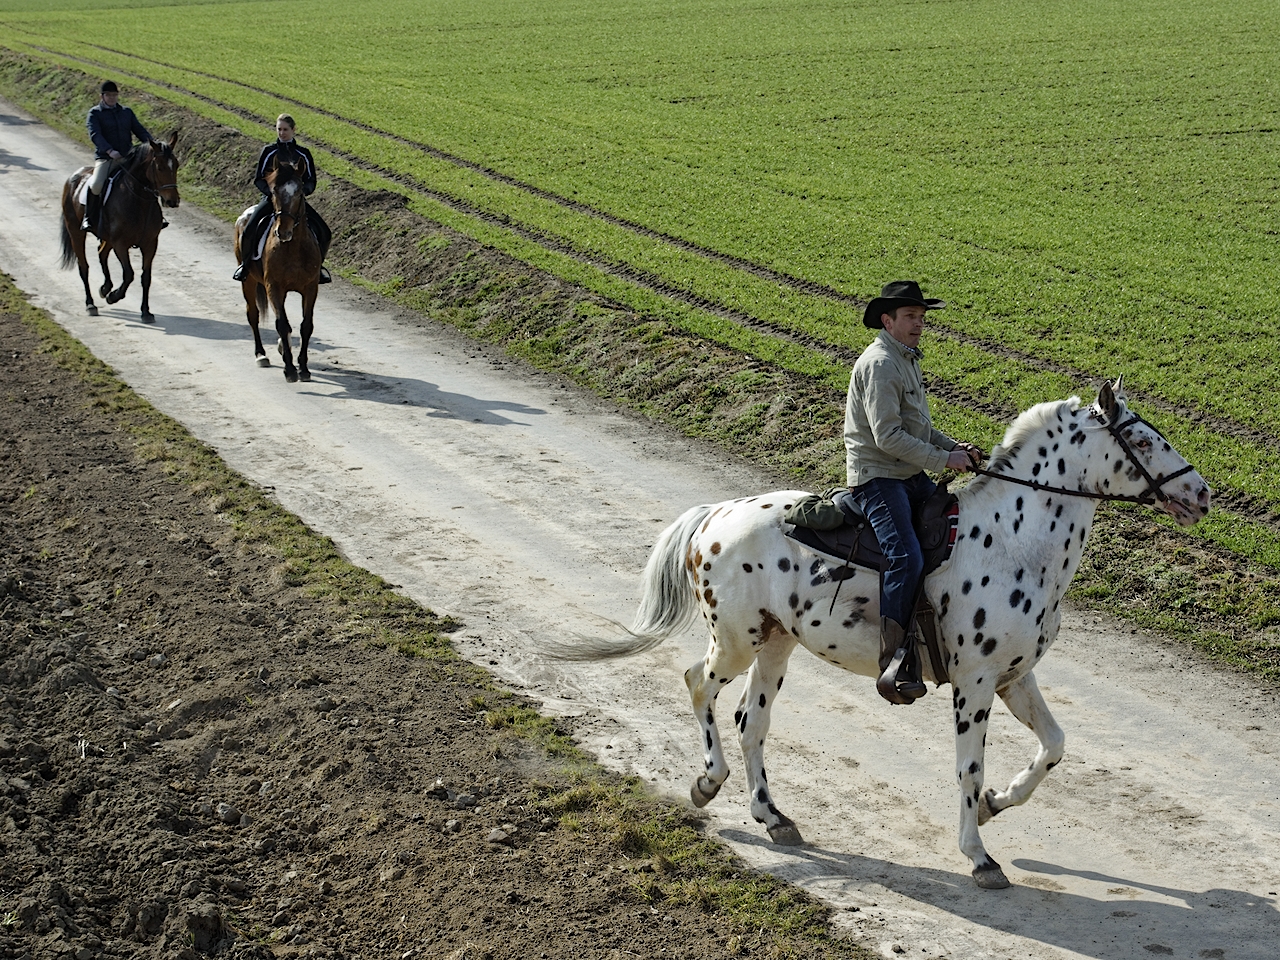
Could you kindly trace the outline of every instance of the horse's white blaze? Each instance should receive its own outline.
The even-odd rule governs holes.
[[[879,574],[862,568],[838,587],[830,572],[840,564],[810,551],[784,535],[784,513],[804,492],[781,491],[690,510],[662,535],[646,568],[643,598],[629,645],[585,655],[619,655],[654,645],[700,611],[711,633],[707,653],[685,673],[704,743],[705,769],[692,790],[695,802],[704,803],[716,794],[729,772],[715,719],[716,696],[723,686],[748,669],[751,674],[735,714],[753,815],[776,838],[795,834],[794,826],[774,805],[767,782],[763,755],[772,704],[782,684],[788,658],[797,643],[831,664],[871,678],[878,674]],[[1004,877],[981,843],[978,820],[1025,801],[1063,755],[1064,737],[1038,690],[1031,671],[1057,638],[1063,596],[1079,565],[1098,501],[981,477],[959,492],[960,524],[953,557],[926,579],[926,590],[938,614],[953,687],[957,782],[960,790],[960,845],[982,886],[1002,886]],[[1108,428],[1129,415],[1108,384],[1093,408],[1081,408],[1078,398],[1039,405],[1019,416],[991,457],[992,471],[1069,490],[1124,496],[1150,496],[1149,482]],[[996,695],[1041,740],[1037,755],[1004,791],[984,791],[983,760],[988,718]],[[1148,424],[1137,420],[1122,430],[1123,441],[1147,473],[1158,480],[1188,467],[1185,460]],[[1208,512],[1211,491],[1199,475],[1191,470],[1162,486],[1163,509],[1186,524]]]

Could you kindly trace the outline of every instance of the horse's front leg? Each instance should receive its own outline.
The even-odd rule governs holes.
[[[155,323],[155,318],[149,308],[149,290],[151,282],[152,265],[157,249],[156,237],[141,248],[142,261],[141,268],[141,287],[142,291],[141,318],[144,323]]]
[[[80,222],[78,218],[72,223],[64,226],[71,240],[72,248],[76,258],[79,274],[82,281],[86,299],[85,304],[87,313],[92,316],[96,316],[98,312],[90,287],[89,274],[89,265],[86,248],[87,233],[80,229]]]
[[[246,316],[252,332],[254,341],[254,354],[257,365],[265,367],[271,366],[261,339],[259,326],[261,315],[267,307],[265,288],[251,272],[242,283],[242,291],[246,304]]]
[[[287,291],[268,283],[267,292],[275,317],[275,324],[278,336],[278,349],[284,365],[284,374],[286,381],[292,383],[297,382],[298,378],[290,342],[292,328],[288,321],[285,304]]]
[[[752,815],[756,821],[765,825],[774,843],[793,846],[803,843],[802,836],[792,820],[778,810],[770,795],[764,763],[764,744],[769,730],[772,705],[781,687],[789,657],[796,644],[795,639],[786,633],[775,631],[764,642],[749,672],[747,684],[735,714],[745,765]]]
[[[305,382],[311,380],[308,364],[308,346],[314,327],[313,318],[314,308],[318,294],[318,283],[312,281],[302,293],[303,305],[303,319],[300,329],[300,344],[297,363],[300,379]]]
[[[100,240],[98,244],[98,255],[103,278],[103,283],[99,290],[99,294],[105,298],[109,298],[113,285],[109,267],[109,256],[111,252],[111,248],[105,240]],[[108,299],[109,303],[114,301]]]
[[[980,839],[978,817],[983,784],[983,769],[986,730],[995,693],[991,676],[979,676],[971,679],[953,680],[953,701],[956,729],[956,745],[957,775],[961,794],[959,844],[961,850],[972,862],[974,879],[980,887],[987,889],[1002,889],[1010,885],[1000,866],[986,851]]]
[[[111,304],[117,303],[124,298],[135,276],[130,259],[128,245],[118,242],[113,248],[117,258],[120,262],[122,271],[121,285],[106,295],[107,302]],[[103,258],[105,274],[105,264],[106,256],[104,252]]]
[[[1014,716],[1037,735],[1041,746],[1031,764],[1014,778],[1007,790],[1000,792],[988,788],[982,795],[979,810],[979,825],[1008,807],[1022,804],[1028,799],[1050,770],[1060,762],[1064,753],[1065,736],[1049,710],[1039,689],[1033,673],[1029,673],[999,692],[1001,698]]]
[[[704,773],[698,777],[691,788],[691,800],[696,807],[703,807],[716,796],[729,773],[729,768],[724,756],[714,710],[716,699],[721,689],[750,666],[755,653],[749,644],[736,644],[731,637],[720,635],[713,626],[711,643],[705,656],[685,672],[684,678],[689,691],[694,713],[700,725],[704,741]]]

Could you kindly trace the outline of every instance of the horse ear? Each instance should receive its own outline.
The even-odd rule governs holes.
[[[1123,374],[1120,374],[1113,383],[1113,392],[1117,399],[1124,399],[1125,395],[1123,385]]]
[[[1117,402],[1111,381],[1105,381],[1098,394],[1097,405],[1100,412],[1104,415],[1108,422],[1114,422],[1117,412]]]
[[[178,133],[175,131],[169,139],[168,144],[171,150],[175,147],[178,140]]]

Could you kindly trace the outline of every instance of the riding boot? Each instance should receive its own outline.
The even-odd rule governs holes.
[[[881,644],[879,660],[880,676],[876,684],[877,690],[883,698],[894,704],[910,704],[927,693],[924,683],[910,677],[910,671],[905,662],[910,652],[905,627],[888,617],[881,617]]]
[[[81,229],[98,235],[100,230],[101,195],[94,193],[88,190]]]
[[[332,277],[328,269],[321,264],[319,275],[319,283],[324,284],[332,282]]]
[[[239,264],[233,274],[233,280],[240,282],[244,281],[250,269],[251,261],[247,260]]]

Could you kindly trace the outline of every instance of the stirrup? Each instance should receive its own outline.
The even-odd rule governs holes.
[[[318,284],[324,284],[332,282],[332,277],[328,269],[321,265],[319,272],[319,277]]]
[[[243,282],[247,276],[249,268],[247,264],[240,263],[233,274],[232,279],[236,281]]]
[[[928,689],[923,682],[911,680],[897,681],[898,674],[909,649],[903,645],[897,649],[888,666],[876,682],[876,688],[879,694],[890,703],[908,705],[926,694]]]

